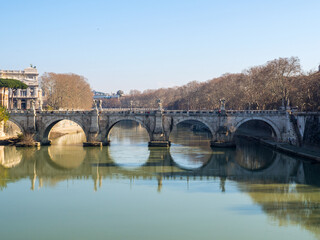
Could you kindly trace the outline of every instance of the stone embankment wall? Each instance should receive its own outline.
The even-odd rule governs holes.
[[[305,125],[305,129],[303,139],[303,145],[307,145],[320,147],[320,120],[319,116],[315,115],[311,116],[307,116]]]

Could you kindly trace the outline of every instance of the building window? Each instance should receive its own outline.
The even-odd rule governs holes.
[[[21,109],[25,110],[27,106],[26,104],[26,100],[21,100]]]

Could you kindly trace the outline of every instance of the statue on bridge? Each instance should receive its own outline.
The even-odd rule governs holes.
[[[161,99],[157,99],[158,109],[158,110],[162,111],[163,110],[162,103]]]
[[[102,100],[100,98],[99,103],[99,110],[102,110]]]
[[[223,98],[224,99],[220,99],[220,111],[223,112],[225,111],[225,99]]]

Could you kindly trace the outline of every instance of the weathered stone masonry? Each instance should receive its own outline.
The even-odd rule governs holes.
[[[108,135],[113,126],[118,122],[125,120],[132,120],[141,124],[147,131],[149,135],[149,146],[170,146],[170,134],[173,128],[178,124],[184,121],[198,121],[206,125],[212,134],[212,143],[217,141],[230,142],[234,141],[235,131],[244,123],[251,120],[259,120],[264,122],[272,128],[276,140],[280,142],[294,142],[298,143],[299,134],[303,137],[306,119],[309,114],[305,113],[290,113],[287,111],[262,111],[258,110],[254,111],[224,111],[220,112],[214,111],[183,111],[176,110],[172,111],[166,110],[138,110],[140,109],[126,110],[122,109],[114,110],[110,109],[106,110],[100,110],[97,109],[89,111],[47,111],[33,110],[23,111],[19,110],[11,111],[10,116],[10,120],[19,126],[21,130],[24,134],[34,134],[35,140],[40,142],[44,145],[50,143],[48,136],[51,129],[56,123],[62,120],[70,120],[75,122],[81,126],[86,136],[88,142],[101,142],[107,146],[109,142]]]

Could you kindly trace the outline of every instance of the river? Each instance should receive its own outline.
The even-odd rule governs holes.
[[[210,149],[209,144],[209,136],[204,132],[192,132],[189,127],[184,126],[174,129],[170,137],[172,144],[170,148],[148,148],[148,134],[142,127],[131,122],[116,124],[110,134],[111,145],[107,147],[83,148],[81,144],[84,138],[83,133],[70,134],[55,139],[50,147],[32,148],[21,148],[0,146],[0,239],[78,239],[172,239],[176,240],[199,239],[304,239],[320,239],[320,164],[284,155],[252,142],[239,140],[236,149]]]

